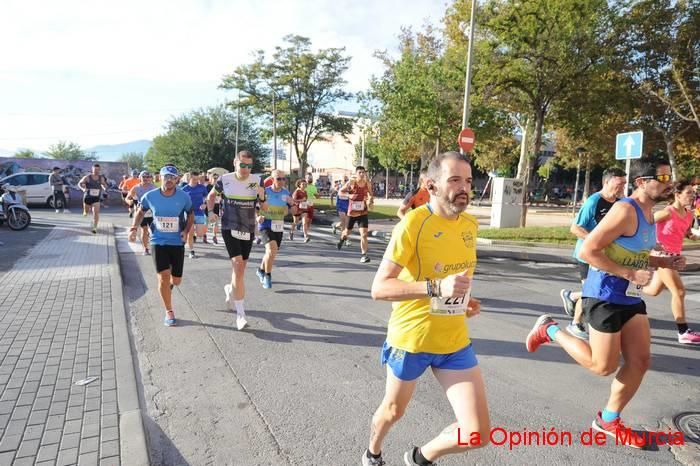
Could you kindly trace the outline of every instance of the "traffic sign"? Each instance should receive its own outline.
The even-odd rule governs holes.
[[[619,133],[616,137],[616,145],[615,158],[618,160],[633,159],[642,158],[643,138],[643,131],[637,131],[635,132]]]
[[[458,143],[460,147],[463,151],[468,153],[471,152],[474,147],[475,143],[475,135],[472,129],[468,128],[464,128],[460,133],[458,139]]]

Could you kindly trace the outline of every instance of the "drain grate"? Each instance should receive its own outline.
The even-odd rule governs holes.
[[[683,433],[686,442],[693,442],[700,445],[700,412],[685,412],[677,415],[673,418],[673,424],[677,430]]]

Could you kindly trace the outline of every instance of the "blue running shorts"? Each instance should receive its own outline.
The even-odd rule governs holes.
[[[438,368],[436,369],[460,370],[469,369],[478,365],[476,354],[471,343],[467,346],[456,352],[447,354],[437,354],[424,352],[416,353],[412,353],[392,347],[385,341],[382,348],[381,357],[382,365],[388,364],[395,376],[404,381],[411,381],[419,378],[428,367]]]

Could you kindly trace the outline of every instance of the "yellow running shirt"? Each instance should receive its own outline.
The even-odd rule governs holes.
[[[468,270],[472,278],[476,264],[476,252],[477,220],[471,215],[463,213],[454,221],[435,215],[427,204],[408,213],[395,228],[383,258],[404,267],[397,278],[407,282],[423,281],[430,279],[439,279]],[[389,322],[387,340],[390,346],[413,353],[422,352],[441,354],[453,353],[465,347],[470,343],[466,318],[467,296],[461,300],[457,298],[426,298],[395,302]]]

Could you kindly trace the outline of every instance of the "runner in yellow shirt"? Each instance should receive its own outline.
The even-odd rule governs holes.
[[[414,447],[403,455],[404,465],[432,465],[435,460],[447,454],[462,452],[485,445],[489,440],[490,423],[483,379],[470,339],[466,318],[478,314],[480,308],[479,301],[471,298],[471,280],[476,264],[476,244],[477,220],[465,212],[472,187],[471,165],[466,157],[456,152],[439,154],[430,164],[427,176],[431,202],[408,213],[396,227],[372,286],[372,298],[393,301],[393,311],[389,320],[387,339],[382,349],[382,362],[388,366],[384,399],[372,418],[369,446],[362,456],[363,466],[377,466],[385,464],[381,454],[382,441],[392,426],[403,414],[413,394],[419,377],[429,366],[444,389],[457,420],[421,448]]]

